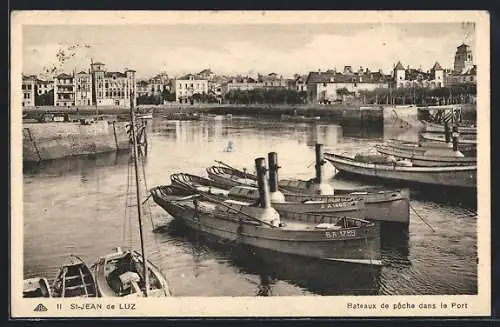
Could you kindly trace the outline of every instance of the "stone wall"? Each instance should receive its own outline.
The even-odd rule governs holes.
[[[126,123],[109,123],[105,121],[101,121],[97,123],[89,125],[82,125],[78,123],[55,123],[23,124],[23,162],[34,162],[72,156],[99,153],[110,152],[129,148],[129,140],[126,130]]]

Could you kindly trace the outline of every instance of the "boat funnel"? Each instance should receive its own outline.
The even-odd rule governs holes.
[[[285,202],[285,197],[278,188],[278,171],[279,167],[278,162],[277,153],[275,152],[268,153],[269,171],[269,177],[270,199],[271,203],[281,203]]]
[[[271,202],[269,189],[268,185],[267,174],[267,169],[266,165],[265,158],[256,158],[255,161],[259,194],[259,200],[260,208],[264,209],[258,212],[258,219],[268,222],[278,227],[280,223],[280,217],[278,213],[275,209],[271,207]]]
[[[325,195],[334,195],[334,190],[332,186],[323,182],[324,174],[323,167],[326,162],[323,157],[323,144],[315,144],[315,153],[316,163],[315,165],[316,175],[314,183],[311,186],[314,190],[316,194]]]

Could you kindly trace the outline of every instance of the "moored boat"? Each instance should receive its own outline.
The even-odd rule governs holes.
[[[364,202],[361,197],[347,196],[336,196],[320,201],[306,198],[302,201],[298,201],[292,202],[288,200],[276,202],[271,199],[272,205],[284,220],[288,217],[293,220],[294,216],[288,213],[317,213],[341,215],[348,215],[351,217],[375,220],[385,219],[382,217],[371,217],[369,212],[366,211]],[[171,184],[189,191],[217,196],[220,200],[229,199],[237,200],[249,206],[259,200],[259,193],[257,188],[249,186],[236,186],[229,189],[220,188],[217,183],[203,177],[194,175],[180,173],[171,175]]]
[[[374,147],[381,154],[393,156],[397,158],[406,159],[410,160],[414,166],[433,167],[460,165],[473,165],[477,163],[476,157],[464,157],[462,153],[455,150],[455,151],[448,149],[428,149],[422,152],[422,151],[405,150],[397,147],[394,147],[389,144],[379,144]]]
[[[225,166],[211,166],[206,169],[209,178],[216,182],[220,185],[224,185],[224,188],[230,188],[234,186],[250,186],[257,187],[257,177],[256,175]]]
[[[49,283],[46,278],[42,277],[35,277],[23,280],[23,298],[32,298],[47,297],[51,297],[51,289]]]
[[[325,159],[333,165],[337,170],[355,174],[393,180],[452,187],[477,188],[476,181],[477,165],[459,166],[431,167],[399,166],[396,162],[392,163],[375,163],[358,161],[352,158],[332,153],[324,153]]]
[[[476,149],[477,145],[477,142],[475,138],[464,139],[462,136],[458,141],[458,150],[470,151]],[[433,142],[433,143],[444,144],[449,143],[446,140],[445,135],[426,133],[421,133],[420,136],[423,140]]]
[[[100,297],[144,297],[145,282],[144,263],[142,256],[139,252],[130,250],[124,251],[118,247],[115,252],[99,258],[96,263],[92,266],[97,287],[97,291]],[[170,296],[169,286],[166,280],[157,267],[149,261],[147,262],[148,278],[148,287],[147,296],[152,297],[163,297]]]
[[[430,122],[424,121],[423,120],[424,127],[424,131],[430,133],[444,133],[446,128],[442,125]],[[457,126],[458,128],[458,132],[461,134],[477,134],[477,127],[473,126]]]
[[[188,191],[169,186],[160,186],[151,190],[154,201],[176,219],[193,229],[211,234],[220,238],[238,242],[260,248],[328,260],[350,262],[364,264],[381,265],[380,242],[380,228],[378,224],[361,219],[342,217],[335,217],[316,214],[307,214],[295,213],[298,218],[293,221],[281,222],[280,216],[271,205],[265,170],[265,159],[259,158],[256,162],[259,179],[259,206],[253,206],[233,200],[221,201],[204,193],[187,195]]]
[[[95,282],[91,272],[89,268],[82,259],[75,255],[71,255],[64,262],[59,270],[52,287],[52,297],[97,297],[97,294]]]

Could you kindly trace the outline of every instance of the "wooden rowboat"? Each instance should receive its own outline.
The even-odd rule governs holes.
[[[451,156],[454,152],[450,150],[440,149],[428,149],[424,151],[418,150],[416,151],[412,150],[406,150],[396,147],[394,147],[389,144],[385,145],[380,144],[375,146],[375,149],[380,153],[386,155],[390,155],[398,158],[411,160],[413,166],[434,167],[438,167],[458,165],[473,165],[477,163],[476,157]]]
[[[358,192],[346,193],[342,195],[327,195],[307,194],[306,181],[286,180],[280,182],[280,187],[286,202],[281,203],[272,202],[274,208],[286,219],[286,212],[337,214],[347,214],[352,217],[364,218],[370,220],[409,223],[409,189],[389,191],[377,189]],[[236,186],[229,189],[220,186],[220,184],[209,179],[194,175],[186,174],[172,174],[171,179],[172,185],[196,192],[201,192],[254,203],[259,197],[258,189],[250,186]]]
[[[77,256],[71,255],[63,264],[59,270],[52,287],[52,297],[97,297],[96,285],[94,279],[90,270],[83,260]]]
[[[102,297],[143,297],[145,284],[143,257],[138,251],[123,251],[118,247],[115,252],[99,258],[92,268],[97,287],[98,294]],[[158,267],[157,267],[149,261],[147,262],[149,289],[146,296],[153,297],[163,297],[170,296],[170,291],[167,282]]]
[[[279,215],[274,218],[273,223],[261,218],[270,208],[263,208],[240,203],[233,200],[220,201],[205,194],[198,194],[170,186],[158,186],[151,190],[154,201],[177,220],[193,230],[204,232],[226,240],[239,242],[250,246],[325,260],[348,262],[360,264],[381,265],[380,240],[380,225],[368,221],[354,218],[325,216],[318,214],[305,214],[295,213],[296,219],[279,224]]]
[[[444,186],[470,188],[477,188],[476,180],[477,170],[477,165],[461,166],[437,167],[411,167],[399,166],[395,164],[388,164],[363,162],[357,161],[351,158],[331,153],[324,153],[325,159],[333,165],[337,170],[360,175],[375,177],[385,179],[435,185]]]
[[[430,133],[444,133],[446,128],[442,125],[430,122],[422,121],[424,125],[424,131]],[[469,126],[458,126],[458,132],[461,134],[477,134],[477,127]]]

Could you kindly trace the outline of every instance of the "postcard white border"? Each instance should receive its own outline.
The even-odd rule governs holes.
[[[387,316],[489,316],[491,308],[490,199],[490,74],[489,14],[485,11],[350,11],[339,12],[317,11],[292,12],[288,11],[258,12],[185,12],[160,12],[105,11],[99,12],[71,11],[16,11],[11,14],[11,205],[11,317],[16,318],[70,317],[124,317],[141,316],[160,317],[207,316],[285,316],[293,317],[304,316],[351,316],[362,317]],[[476,22],[476,43],[475,56],[477,64],[478,94],[477,100],[478,136],[478,195],[477,244],[479,260],[478,273],[478,295],[440,296],[320,296],[278,297],[189,297],[158,299],[135,299],[136,311],[118,310],[119,303],[130,303],[121,299],[22,299],[23,278],[23,212],[22,133],[21,96],[22,50],[22,25],[119,25],[216,24],[293,24],[299,22],[305,24],[332,23],[418,23]],[[105,307],[101,310],[69,310],[70,303],[100,303]],[[378,310],[347,310],[347,302],[378,305]],[[417,309],[392,310],[393,305],[398,303],[414,303]],[[437,310],[418,310],[419,303],[433,303],[439,306]],[[39,303],[43,303],[50,311],[38,313],[32,310]],[[467,303],[467,309],[450,308],[452,303]],[[55,304],[63,302],[65,310],[54,310]],[[446,310],[440,308],[441,303],[449,304]],[[380,309],[382,303],[389,305],[389,309]]]

